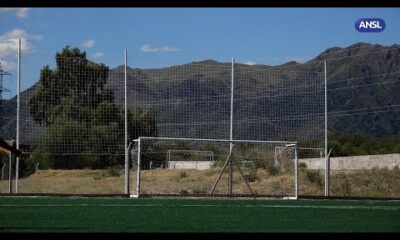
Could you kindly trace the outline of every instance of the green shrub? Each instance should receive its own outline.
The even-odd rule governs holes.
[[[303,169],[307,169],[307,164],[303,162],[302,162],[300,163],[299,164],[299,168]]]
[[[94,180],[98,180],[103,179],[109,177],[117,177],[121,176],[122,172],[120,167],[116,166],[112,166],[103,171],[98,174],[96,174],[93,178]]]
[[[268,165],[266,169],[268,173],[272,176],[275,176],[279,174],[280,172],[280,167],[271,165]]]
[[[181,195],[188,195],[189,193],[187,190],[183,189],[181,189],[178,194]]]
[[[317,170],[307,170],[306,173],[306,177],[310,183],[317,184],[319,186],[323,186],[322,178],[320,172]]]
[[[179,177],[180,179],[188,177],[188,173],[185,171],[181,171],[183,172],[179,172]]]
[[[9,158],[8,154],[4,153],[5,152],[0,152],[0,162],[8,162]]]
[[[119,177],[121,174],[121,169],[119,167],[115,166],[107,168],[106,172],[105,176],[106,174],[106,177]]]
[[[254,182],[259,180],[259,178],[257,174],[257,169],[252,168],[252,170],[251,168],[248,174],[245,174],[245,178],[246,178],[248,182]]]

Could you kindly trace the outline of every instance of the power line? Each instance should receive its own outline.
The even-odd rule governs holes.
[[[330,89],[327,90],[328,92],[333,91],[348,89],[357,88],[365,87],[374,85],[385,84],[389,84],[387,83],[391,84],[395,83],[400,82],[400,80],[395,80],[397,81],[384,81],[376,83],[367,84],[351,86],[352,87],[342,87]]]
[[[378,110],[384,108],[389,108],[391,107],[396,108],[400,107],[400,105],[387,105],[387,106],[364,108],[349,110],[344,110],[338,111],[328,112],[329,117],[366,114],[382,113],[387,112],[400,111],[400,109]],[[324,118],[324,114],[322,111],[321,113],[309,114],[299,115],[295,115],[288,117],[280,118],[282,117],[277,117],[249,118],[241,119],[233,121],[236,123],[251,122],[258,122],[261,120],[274,122],[275,121],[290,120],[294,120],[309,119],[309,117],[316,118]],[[227,124],[230,120],[222,120],[220,121],[207,121],[184,123],[164,123],[156,124],[161,126],[165,126],[172,125],[170,126],[183,125],[216,125]],[[348,113],[354,111],[363,111],[371,109],[379,109],[374,111],[369,111],[358,113]]]
[[[350,78],[344,80],[332,81],[327,82],[327,84],[330,84],[339,82],[350,81],[362,79],[366,79],[378,77],[389,75],[390,75],[394,74],[392,75],[400,74],[400,71],[395,71],[397,72],[380,73],[382,74],[371,75],[362,77],[358,77]]]

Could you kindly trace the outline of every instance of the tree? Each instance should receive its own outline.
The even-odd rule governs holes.
[[[130,139],[136,139],[140,137],[149,136],[157,136],[157,131],[155,111],[153,108],[151,108],[144,110],[138,107],[134,107],[132,112],[128,111],[128,134]],[[143,169],[148,169],[150,165],[150,161],[153,162],[153,167],[158,167],[165,164],[165,149],[158,145],[151,142],[142,146],[143,152],[141,156],[142,161],[141,165]]]
[[[56,68],[51,70],[49,66],[42,67],[38,86],[29,100],[29,111],[35,122],[45,127],[45,131],[34,151],[32,157],[32,161],[41,163],[41,166],[51,168],[65,168],[69,169],[82,168],[103,168],[123,164],[124,158],[123,154],[124,128],[124,110],[114,102],[113,92],[105,87],[108,79],[109,68],[103,64],[94,63],[86,59],[86,53],[81,51],[77,48],[72,49],[68,46],[56,54]],[[130,140],[141,136],[156,136],[156,128],[155,113],[153,109],[143,110],[137,107],[133,113],[128,112],[128,132]]]
[[[157,134],[156,119],[155,112],[153,108],[150,108],[146,110],[142,110],[142,109],[138,107],[134,107],[133,112],[134,113],[129,113],[128,132],[130,138],[133,139],[137,139],[138,137],[145,136],[156,136]]]
[[[29,110],[32,117],[35,122],[45,127],[45,132],[33,154],[33,158],[42,161],[44,166],[52,168],[82,168],[87,167],[100,168],[115,164],[124,157],[117,158],[103,153],[111,152],[109,143],[122,142],[123,136],[123,120],[120,107],[115,104],[112,91],[105,88],[108,78],[109,68],[103,64],[98,64],[87,60],[85,52],[81,52],[78,48],[71,48],[67,45],[61,52],[57,52],[55,58],[57,66],[53,69],[45,65],[41,70],[38,87],[29,100]]]
[[[81,52],[77,47],[72,49],[67,45],[61,52],[57,52],[56,57],[56,68],[53,70],[48,66],[43,67],[40,74],[39,84],[36,91],[29,100],[30,113],[34,121],[42,125],[48,126],[53,122],[55,118],[61,114],[67,114],[69,118],[81,118],[76,120],[90,121],[92,111],[96,109],[98,105],[105,101],[112,102],[114,98],[111,90],[104,88],[108,77],[109,68],[103,64],[97,64],[87,60],[85,52]],[[69,114],[62,112],[66,109],[62,106],[68,101],[71,108]]]

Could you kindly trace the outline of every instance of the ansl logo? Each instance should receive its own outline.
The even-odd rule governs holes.
[[[377,18],[361,18],[355,22],[355,27],[357,31],[362,32],[382,32],[385,28],[386,25],[383,19]]]

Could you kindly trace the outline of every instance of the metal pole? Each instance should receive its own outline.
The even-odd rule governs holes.
[[[141,156],[141,138],[139,138],[138,141],[138,149],[137,166],[137,176],[136,185],[137,193],[137,197],[139,197],[140,193],[140,170],[141,166],[140,168]]]
[[[217,178],[216,182],[214,184],[210,193],[212,195],[214,192],[219,181],[220,181],[221,175],[222,177],[224,170],[225,172],[226,165],[227,167],[228,162],[230,162],[231,154],[233,152],[229,152],[228,156],[225,162],[224,163],[224,164],[220,173]]]
[[[231,71],[231,102],[230,121],[230,140],[233,140],[233,104],[234,96],[233,98],[234,90],[234,58],[232,58]],[[232,194],[232,190],[233,175],[232,166],[233,168],[232,160],[232,156],[233,144],[234,143],[230,142],[229,167],[229,176],[228,181],[229,195],[231,198]]]
[[[6,165],[6,163],[4,163],[2,167],[2,180],[1,178],[2,182],[4,180],[5,170],[4,172]]]
[[[9,159],[9,172],[8,176],[9,180],[9,192],[11,195],[12,191],[12,159],[13,155],[12,157],[12,152],[10,152]]]
[[[295,172],[295,199],[299,198],[298,197],[298,189],[299,191],[298,182],[298,146],[299,145],[295,144]]]
[[[17,114],[16,133],[16,148],[19,149],[20,143],[19,138],[19,134],[20,128],[19,130],[20,118],[20,91],[21,65],[21,38],[19,38],[18,45],[17,67]],[[19,169],[19,158],[17,155],[16,162],[16,172],[15,189],[15,193],[18,193],[18,189]]]
[[[128,128],[127,101],[127,50],[125,50],[124,63],[124,116],[124,131],[125,139],[124,143],[125,151],[125,194],[129,194],[129,170],[128,141]]]
[[[325,183],[326,186],[325,191],[325,196],[329,196],[330,182],[330,156],[333,149],[331,148],[328,153],[327,156],[326,172]]]
[[[329,179],[328,181],[329,176],[328,149],[328,148],[327,123],[328,119],[327,118],[327,65],[325,60],[324,62],[324,72],[325,90],[325,149],[324,147],[325,159],[325,196],[329,196]]]
[[[238,169],[246,184],[248,188],[252,195],[256,195],[255,194],[252,190],[249,183],[247,178],[245,176],[243,172],[240,167],[238,162],[236,162],[236,165]]]
[[[323,149],[320,149],[319,153],[320,151],[320,170],[324,164],[323,151]]]

